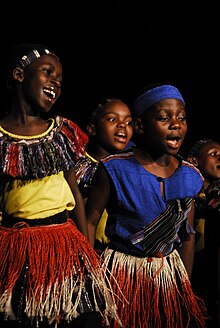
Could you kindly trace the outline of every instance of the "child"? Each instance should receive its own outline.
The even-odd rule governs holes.
[[[87,200],[88,196],[94,182],[99,162],[103,158],[108,155],[122,150],[132,143],[130,141],[133,133],[131,112],[128,106],[122,101],[116,98],[106,98],[99,103],[92,112],[90,119],[87,125],[87,132],[89,136],[89,141],[86,147],[86,157],[81,157],[75,167],[76,175],[78,184],[85,201]],[[98,224],[96,232],[95,249],[98,251],[103,251],[110,241],[106,236],[104,231],[106,225],[107,213],[105,209]]]
[[[103,270],[100,266],[100,259],[87,239],[87,227],[83,200],[76,182],[74,167],[75,163],[85,152],[87,137],[74,122],[58,115],[47,120],[42,117],[49,112],[61,94],[62,76],[62,66],[60,60],[47,46],[36,44],[21,44],[13,48],[10,62],[8,79],[11,101],[9,109],[0,121],[0,167],[1,181],[0,208],[2,215],[0,230],[0,310],[4,327],[56,327],[64,325],[68,327],[101,327],[103,322],[108,324],[108,315],[118,319],[110,287],[106,282]]]
[[[119,308],[119,315],[122,320],[123,327],[136,328],[170,328],[205,327],[205,309],[203,301],[195,296],[191,288],[190,279],[192,269],[194,249],[193,209],[193,199],[200,190],[203,182],[201,174],[195,167],[177,155],[187,131],[185,104],[183,97],[177,88],[171,85],[159,85],[143,91],[134,102],[134,117],[137,117],[135,129],[140,136],[134,140],[136,146],[129,150],[105,157],[101,162],[95,183],[90,193],[86,206],[90,242],[94,244],[96,226],[105,207],[108,213],[108,218],[105,231],[110,243],[102,256],[109,269],[114,276],[115,280],[110,279],[115,292],[121,289],[128,302]],[[112,323],[112,327],[118,327],[117,323]]]
[[[196,243],[196,249],[192,277],[192,285],[196,293],[205,299],[210,317],[210,327],[220,327],[220,270],[219,266],[220,260],[220,249],[219,245],[220,225],[220,145],[217,141],[207,138],[203,138],[194,143],[190,149],[187,158],[192,163],[200,170],[204,178],[203,186],[201,192],[196,196],[195,219]]]

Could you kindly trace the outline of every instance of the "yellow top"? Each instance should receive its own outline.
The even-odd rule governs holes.
[[[110,240],[105,234],[105,229],[107,221],[107,219],[108,215],[106,210],[105,209],[98,223],[96,231],[96,240],[97,240],[101,243],[107,244],[111,241]]]
[[[97,240],[101,243],[107,244],[111,241],[110,240],[105,234],[105,229],[107,221],[108,215],[106,209],[103,212],[101,217],[98,223],[96,230],[96,234],[95,239]],[[97,163],[98,161],[89,154],[86,151],[86,156],[92,160],[92,161]],[[87,199],[86,197],[84,200],[84,203],[86,203]]]
[[[0,210],[12,216],[29,219],[45,218],[51,216],[52,216],[65,210],[72,210],[75,206],[75,199],[67,182],[64,177],[63,172],[59,172],[59,173],[39,179],[26,181],[20,180],[14,180],[7,183],[0,199]]]

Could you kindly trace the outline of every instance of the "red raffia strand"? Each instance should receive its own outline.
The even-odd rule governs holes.
[[[64,134],[68,139],[73,147],[73,151],[74,153],[75,151],[77,157],[77,154],[84,154],[86,145],[88,142],[88,136],[81,130],[77,124],[67,119],[64,119],[64,123],[62,127],[62,131]],[[74,149],[74,147],[76,147],[76,152]],[[71,131],[70,129],[71,127]]]
[[[177,251],[175,251],[166,257],[152,258],[148,262],[148,258],[139,258],[107,249],[104,253],[103,257],[107,266],[110,260],[112,263],[110,271],[112,275],[110,279],[114,293],[117,294],[120,289],[128,302],[124,302],[124,306],[121,306],[116,298],[116,303],[118,306],[118,314],[122,321],[123,327],[130,328],[187,328],[190,324],[190,318],[196,322],[196,327],[201,328],[205,328],[206,309],[203,301],[194,295],[190,283],[187,273]],[[166,323],[166,327],[161,319],[161,311],[165,315]],[[183,323],[183,315],[188,317],[188,323]],[[116,320],[111,327],[118,328]],[[178,279],[180,286],[176,284]]]
[[[8,228],[0,227],[1,236],[0,241],[0,247],[1,251],[0,256],[0,303],[3,310],[10,298],[15,284],[19,277],[24,266],[28,265],[26,304],[25,311],[28,317],[35,317],[41,319],[44,317],[48,318],[49,323],[58,322],[63,319],[68,321],[78,316],[77,308],[82,290],[84,287],[85,271],[86,269],[86,277],[91,277],[91,281],[93,288],[93,293],[96,309],[102,316],[107,325],[109,321],[109,317],[116,319],[120,326],[121,321],[118,316],[113,293],[105,277],[106,268],[101,266],[101,259],[84,236],[79,231],[70,219],[67,223],[47,226],[39,226],[30,228],[27,224],[23,223],[16,224],[13,228]],[[100,296],[105,299],[105,312],[99,308],[99,304]]]
[[[9,147],[8,153],[7,155],[7,159],[9,171],[9,174],[12,176],[16,175],[18,171],[18,164],[19,166],[19,173],[21,173],[21,169],[19,164],[20,148],[15,145],[12,142]]]

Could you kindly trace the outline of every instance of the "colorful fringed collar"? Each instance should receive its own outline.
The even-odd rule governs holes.
[[[56,116],[55,119],[50,119],[51,123],[48,129],[43,134],[32,136],[20,136],[7,132],[0,126],[0,175],[5,175],[13,178],[24,179],[37,179],[64,171],[74,167],[75,163],[80,157],[84,155],[86,143],[88,142],[88,138],[74,122],[60,116]]]

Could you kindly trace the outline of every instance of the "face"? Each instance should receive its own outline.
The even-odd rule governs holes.
[[[22,70],[22,93],[25,101],[35,110],[41,112],[48,112],[54,104],[60,95],[61,91],[62,75],[62,65],[56,57],[52,55],[42,55],[41,57],[35,60],[30,64]]]
[[[142,134],[143,144],[147,151],[151,150],[158,154],[176,154],[179,150],[187,131],[186,115],[184,105],[181,100],[175,99],[166,99],[160,101],[154,105],[151,109],[147,110],[142,116],[141,121],[143,128]]]
[[[104,149],[109,152],[122,150],[126,147],[132,136],[133,131],[132,124],[132,119],[130,110],[127,105],[122,102],[118,101],[112,101],[112,102],[105,104],[103,108],[101,108],[93,127],[94,134],[95,140]]]
[[[205,179],[209,180],[210,181],[215,180],[220,178],[220,144],[216,142],[212,141],[211,141],[202,145],[200,149],[198,157],[197,156],[198,167],[203,175]]]

